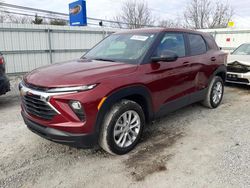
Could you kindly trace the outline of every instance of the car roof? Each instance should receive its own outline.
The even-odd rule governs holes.
[[[170,32],[181,32],[197,34],[203,35],[207,35],[206,33],[202,32],[189,29],[177,28],[157,28],[153,27],[155,28],[147,28],[133,29],[123,30],[116,33],[114,34],[135,34],[133,33],[137,34],[142,33],[140,34],[145,33],[153,33]]]

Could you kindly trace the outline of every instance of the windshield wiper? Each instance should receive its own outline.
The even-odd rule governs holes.
[[[94,60],[101,61],[105,61],[116,62],[114,60],[102,58],[95,58]]]

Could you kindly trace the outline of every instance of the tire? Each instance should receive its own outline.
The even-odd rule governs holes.
[[[217,76],[215,76],[210,83],[208,89],[208,93],[207,91],[206,97],[202,103],[205,107],[212,108],[210,109],[217,108],[219,106],[223,98],[224,92],[224,83],[221,77]],[[215,98],[214,98],[217,93],[217,97],[215,101]]]
[[[133,149],[138,143],[141,137],[142,132],[145,124],[145,116],[143,111],[140,105],[133,101],[127,100],[122,100],[113,106],[110,110],[105,117],[104,122],[101,129],[99,140],[99,145],[106,151],[111,154],[116,155],[122,155],[127,153]]]

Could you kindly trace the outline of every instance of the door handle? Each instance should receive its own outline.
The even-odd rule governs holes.
[[[190,62],[188,61],[186,61],[182,63],[184,64],[182,65],[186,66],[190,66]]]
[[[211,57],[211,61],[216,61],[216,58],[215,57]]]

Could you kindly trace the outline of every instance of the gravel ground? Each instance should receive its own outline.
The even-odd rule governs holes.
[[[142,141],[134,151],[125,156],[111,156],[98,148],[87,150],[71,148],[45,140],[29,131],[25,126],[20,115],[19,99],[17,88],[18,78],[12,78],[12,92],[0,97],[0,112],[1,116],[0,125],[0,187],[110,187],[172,187],[250,187],[250,118],[249,114],[250,108],[250,89],[246,87],[228,86],[225,91],[225,96],[222,105],[214,110],[207,109],[197,104],[192,105],[169,115],[165,118],[156,121],[146,128]]]

